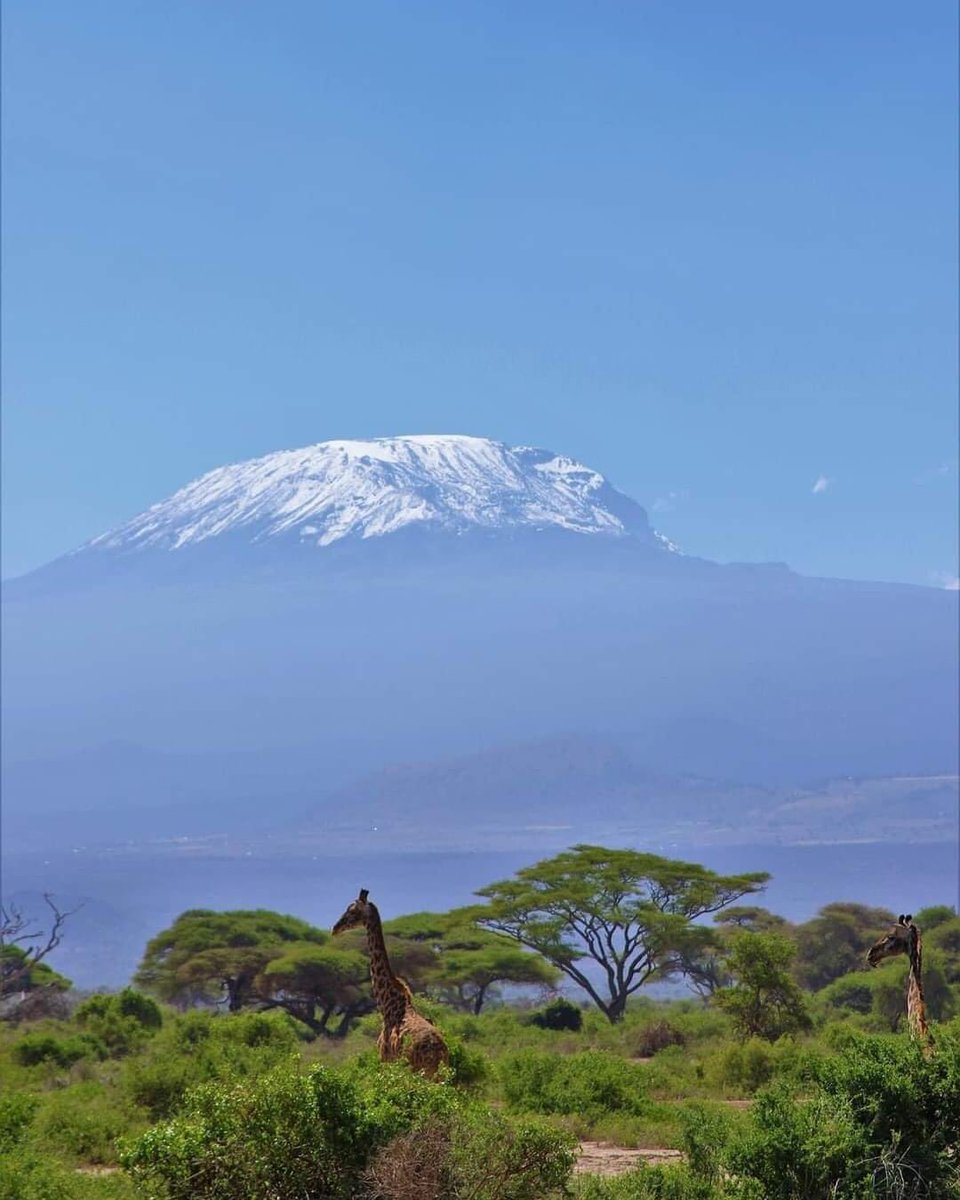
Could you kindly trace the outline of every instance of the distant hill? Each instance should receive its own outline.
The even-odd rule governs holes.
[[[335,791],[290,828],[275,830],[273,842],[301,847],[354,848],[366,841],[395,848],[483,847],[500,849],[537,845],[559,847],[583,840],[661,847],[666,843],[713,845],[762,842],[927,841],[956,838],[958,776],[833,780],[811,789],[763,788],[728,781],[658,775],[636,764],[622,746],[595,738],[567,737],[493,748],[485,752],[429,763],[397,765],[372,774]]]

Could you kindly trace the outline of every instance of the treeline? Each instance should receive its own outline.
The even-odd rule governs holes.
[[[635,851],[580,845],[479,890],[483,902],[444,913],[423,912],[387,920],[383,927],[393,968],[417,992],[453,1009],[478,1014],[505,989],[550,992],[567,981],[612,1023],[620,1022],[631,998],[656,981],[685,980],[692,990],[729,1013],[742,1037],[775,1038],[810,1027],[812,1004],[860,1016],[867,1028],[896,1030],[904,1010],[905,959],[872,973],[864,970],[867,950],[896,919],[891,911],[851,902],[831,902],[809,921],[796,925],[754,903],[739,903],[761,891],[769,877],[763,872],[723,876],[702,866]],[[264,910],[189,910],[149,942],[133,983],[145,993],[178,1008],[222,1007],[230,1012],[281,1009],[301,1024],[309,1037],[343,1037],[373,1006],[363,930],[337,937],[299,918]],[[942,1021],[957,1009],[960,978],[960,918],[952,908],[940,906],[915,914],[925,940],[924,978],[928,1016]],[[69,982],[41,962],[25,963],[26,952],[16,945],[0,950],[18,970],[12,972],[21,997],[67,990]]]

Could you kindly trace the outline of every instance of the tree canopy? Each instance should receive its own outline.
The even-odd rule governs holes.
[[[394,919],[384,924],[385,931],[397,939],[413,941],[429,948],[431,958],[425,965],[422,982],[437,998],[478,1015],[491,994],[502,984],[553,987],[560,980],[560,972],[539,954],[519,947],[511,937],[480,927],[475,920],[477,909],[472,907],[444,913],[418,913]]]
[[[712,935],[712,931],[694,923],[699,917],[717,912],[743,896],[760,890],[770,877],[765,873],[721,876],[700,865],[673,860],[645,852],[581,845],[517,872],[514,878],[489,885],[477,892],[490,902],[476,910],[476,920],[484,927],[503,934],[540,954],[585,991],[612,1023],[622,1018],[629,997],[648,981],[683,972],[683,965]]]
[[[782,1035],[796,1032],[809,1026],[810,1020],[802,992],[788,972],[796,953],[796,947],[787,937],[775,932],[762,933],[741,931],[734,936],[724,963],[733,980],[732,986],[717,989],[713,1000],[731,1015],[738,1033],[742,1038],[757,1037],[775,1040]]]
[[[238,1011],[255,997],[255,978],[282,946],[295,942],[323,943],[329,935],[298,918],[265,910],[237,910],[222,912],[199,909],[185,912],[168,928],[151,939],[134,978],[137,985],[167,1001],[188,1004],[225,997],[230,1011]]]
[[[795,927],[794,934],[797,945],[797,955],[794,970],[795,977],[802,986],[811,990],[818,990],[851,971],[863,967],[865,953],[873,943],[895,920],[894,914],[885,908],[875,908],[852,902],[836,902],[824,906],[813,919]]]

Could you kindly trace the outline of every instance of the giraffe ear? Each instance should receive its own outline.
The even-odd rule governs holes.
[[[361,889],[358,896],[358,900],[362,903],[366,903],[369,894],[367,889]]]

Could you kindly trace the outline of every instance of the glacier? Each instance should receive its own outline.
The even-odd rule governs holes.
[[[463,435],[416,435],[361,440],[332,440],[299,449],[282,451],[215,469],[115,529],[94,538],[74,553],[91,550],[179,549],[237,533],[251,543],[283,538],[322,548],[347,539],[375,539],[415,527],[451,533],[559,530],[611,538],[634,538],[675,553],[677,547],[651,528],[644,508],[614,488],[601,474],[569,457],[548,450]]]

